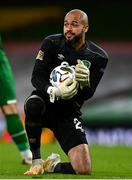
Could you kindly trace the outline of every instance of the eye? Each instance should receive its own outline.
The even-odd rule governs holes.
[[[68,26],[68,22],[64,22],[64,26]]]
[[[77,25],[79,23],[77,22],[73,22],[73,25]]]
[[[72,26],[76,26],[74,27],[79,26],[79,23],[77,21],[73,21],[72,24]]]

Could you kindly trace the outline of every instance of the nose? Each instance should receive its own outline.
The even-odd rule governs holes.
[[[67,24],[67,29],[70,30],[72,30],[72,25],[70,23],[68,26]]]

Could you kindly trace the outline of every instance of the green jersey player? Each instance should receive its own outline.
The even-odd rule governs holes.
[[[5,118],[7,126],[7,129],[13,140],[17,146],[20,152],[21,158],[22,156],[22,163],[25,164],[31,164],[32,154],[29,148],[29,144],[27,138],[26,133],[19,116],[17,108],[17,102],[16,97],[15,84],[13,75],[10,63],[9,64],[8,58],[3,48],[2,44],[1,35],[0,36],[0,107]]]

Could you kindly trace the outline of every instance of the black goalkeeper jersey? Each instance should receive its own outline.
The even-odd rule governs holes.
[[[55,67],[60,65],[63,61],[65,61],[69,63],[69,65],[76,65],[77,63],[77,59],[90,61],[89,62],[91,63],[90,70],[90,87],[85,87],[81,90],[82,89],[79,89],[77,95],[75,96],[71,99],[67,101],[68,100],[61,100],[55,101],[54,106],[59,106],[59,108],[63,109],[67,108],[67,110],[72,111],[73,108],[76,111],[80,110],[80,109],[83,104],[85,100],[87,100],[92,97],[101,79],[107,64],[108,60],[108,56],[106,52],[104,50],[94,43],[90,41],[86,41],[85,46],[78,50],[73,49],[69,44],[68,45],[63,34],[55,34],[47,37],[43,40],[39,53],[39,56],[37,56],[32,75],[32,79],[31,79],[33,86],[45,96],[47,96],[47,88],[51,85],[49,81],[49,77],[51,72]]]

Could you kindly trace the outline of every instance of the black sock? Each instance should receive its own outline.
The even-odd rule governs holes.
[[[71,163],[58,163],[55,168],[54,171],[54,173],[58,173],[69,174],[76,174],[76,173],[72,167]]]
[[[31,151],[33,155],[33,159],[37,159],[41,158],[40,152],[40,148],[41,136],[42,129],[41,127],[37,127],[31,126],[30,125],[26,123],[25,126],[28,138]]]
[[[40,149],[41,148],[36,149],[32,149],[31,147],[32,157],[33,155],[33,160],[36,159],[40,159],[41,158]]]

